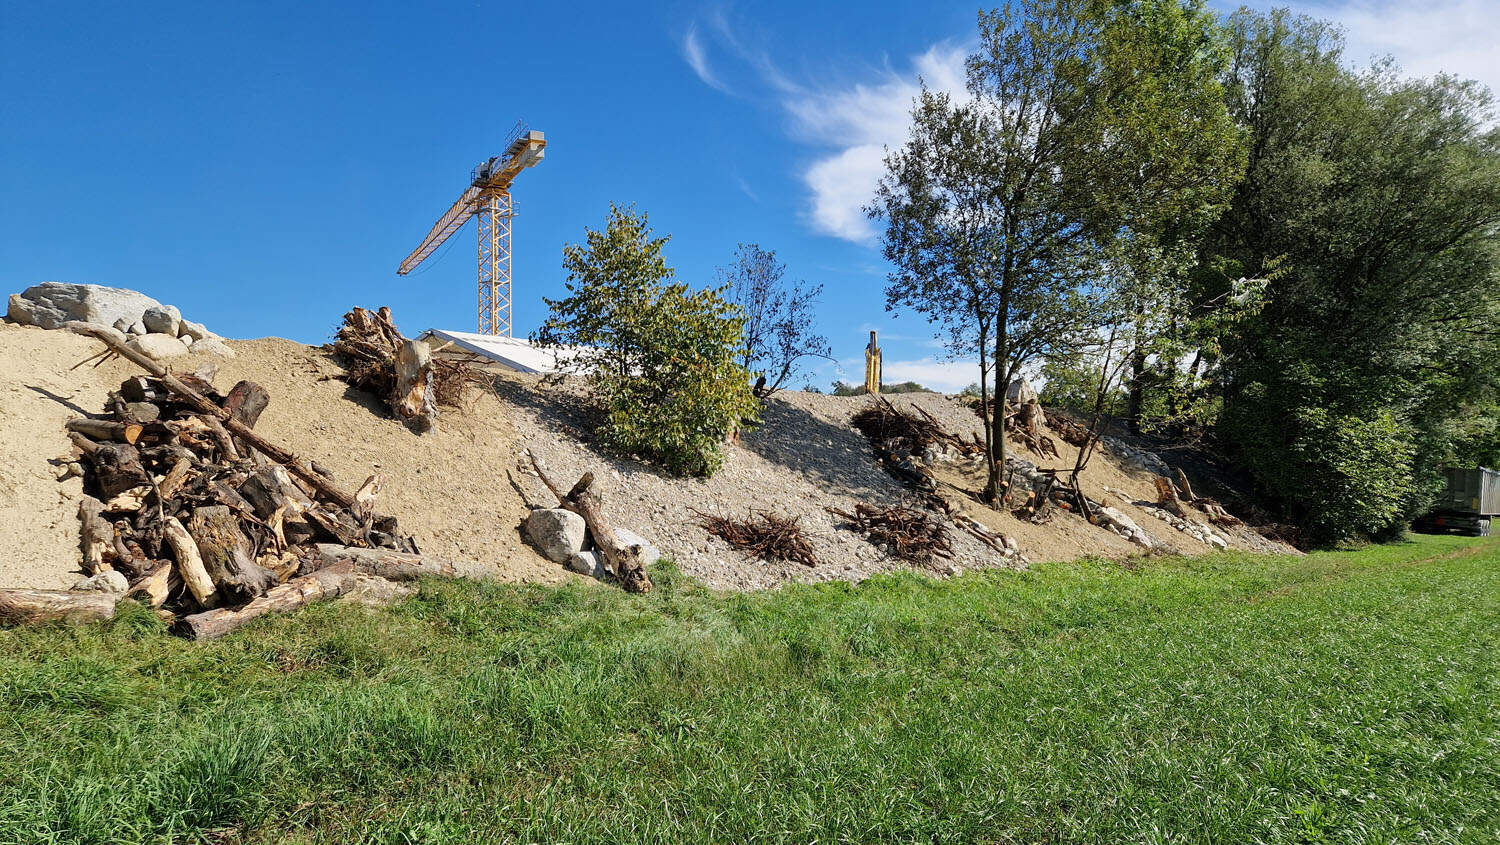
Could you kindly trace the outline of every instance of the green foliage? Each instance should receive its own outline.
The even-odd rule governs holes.
[[[594,583],[552,587],[424,581],[415,597],[386,610],[331,602],[259,620],[220,642],[191,643],[136,624],[149,610],[100,627],[0,630],[0,843],[158,843],[791,842],[1487,842],[1500,833],[1500,723],[1494,667],[1500,606],[1500,543],[1427,537],[1363,550],[1292,557],[1246,555],[1040,565],[1027,572],[984,571],[942,581],[912,573],[731,595],[707,591],[665,565],[652,569],[657,590],[643,597]]]
[[[1044,383],[1039,393],[1039,401],[1046,407],[1056,407],[1091,413],[1095,408],[1099,383],[1099,363],[1081,354],[1050,358],[1044,362],[1040,373]],[[1106,415],[1117,416],[1124,415],[1126,408],[1126,395],[1116,386],[1106,393],[1102,411]]]
[[[1282,13],[1239,12],[1228,20],[1233,64],[1225,85],[1231,110],[1252,138],[1248,171],[1231,206],[1202,245],[1206,265],[1256,267],[1282,261],[1263,291],[1264,307],[1236,325],[1209,327],[1221,356],[1212,397],[1223,405],[1219,433],[1264,487],[1328,541],[1394,530],[1425,506],[1443,463],[1494,455],[1493,425],[1470,419],[1477,410],[1494,408],[1500,383],[1499,299],[1500,133],[1487,127],[1492,101],[1482,86],[1448,77],[1403,81],[1386,62],[1359,74],[1343,68],[1337,31],[1327,24]]]
[[[1413,488],[1412,463],[1415,447],[1413,432],[1384,407],[1350,408],[1333,405],[1312,397],[1329,394],[1314,383],[1292,393],[1282,381],[1276,394],[1266,385],[1251,385],[1243,398],[1228,407],[1223,424],[1224,432],[1237,443],[1267,489],[1284,501],[1296,503],[1298,521],[1309,527],[1314,542],[1335,543],[1354,536],[1379,534],[1402,516],[1408,494]]]
[[[645,457],[680,475],[709,476],[722,464],[721,443],[740,424],[756,419],[757,404],[750,390],[749,375],[737,360],[743,353],[742,316],[723,296],[724,289],[696,290],[675,281],[661,254],[668,237],[653,238],[645,215],[613,205],[603,231],[587,230],[585,243],[569,245],[563,250],[569,296],[560,300],[546,300],[552,313],[532,340],[567,357],[571,365],[583,369],[606,414],[599,433],[604,443],[621,452]]]
[[[925,89],[915,105],[910,139],[890,155],[870,214],[885,221],[884,255],[895,267],[886,290],[888,307],[912,309],[943,325],[954,354],[978,358],[982,388],[994,396],[1032,359],[1067,356],[1093,342],[1125,313],[1149,313],[1147,286],[1162,264],[1186,264],[1181,234],[1214,218],[1242,164],[1239,133],[1229,118],[1217,80],[1225,58],[1209,12],[1200,3],[1171,0],[1113,3],[1089,0],[1019,0],[979,16],[980,49],[969,59],[968,102]],[[999,419],[990,419],[988,501],[996,496],[1006,450]]]

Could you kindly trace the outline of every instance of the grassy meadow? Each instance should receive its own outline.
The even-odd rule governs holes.
[[[1495,842],[1500,832],[1500,541],[1421,537],[1408,542],[1297,558],[1238,555],[1050,565],[937,580],[914,574],[739,595],[712,594],[662,566],[655,595],[632,596],[598,583],[555,588],[427,582],[413,599],[382,610],[332,604],[261,622],[223,641],[199,645],[168,636],[152,614],[131,607],[105,627],[0,631],[0,843],[940,842],[1206,843]]]

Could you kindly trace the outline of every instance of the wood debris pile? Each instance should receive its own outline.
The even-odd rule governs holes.
[[[864,535],[874,544],[885,546],[888,553],[902,560],[921,566],[934,566],[938,558],[951,559],[952,552],[946,528],[928,512],[900,505],[883,508],[861,503],[856,505],[854,514],[832,507],[825,508],[828,512],[847,520],[850,526]]]
[[[1047,425],[1061,436],[1065,442],[1076,447],[1082,447],[1090,439],[1089,428],[1057,413],[1043,411]]]
[[[1003,428],[1015,439],[1023,444],[1032,453],[1042,457],[1059,457],[1054,441],[1040,429],[1043,424],[1051,422],[1052,417],[1046,415],[1044,409],[1036,399],[1029,399],[1023,403],[1004,402]],[[976,415],[985,418],[985,408],[982,402],[974,401],[971,405]],[[990,418],[992,419],[996,406],[995,399],[989,401]],[[1073,442],[1066,434],[1064,439]]]
[[[699,517],[699,524],[709,533],[722,539],[735,548],[749,555],[770,561],[792,561],[811,567],[818,564],[811,545],[801,531],[799,517],[787,518],[771,512],[762,511],[753,513],[745,520],[735,520],[694,511]]]
[[[459,405],[469,384],[482,379],[475,368],[465,363],[434,358],[426,343],[405,338],[395,326],[390,309],[384,306],[373,312],[358,306],[345,314],[331,349],[345,366],[346,373],[339,378],[352,386],[380,397],[395,415],[424,429],[433,426],[438,416],[437,406],[454,407]]]
[[[1211,522],[1221,526],[1230,527],[1242,525],[1242,521],[1228,512],[1213,498],[1196,496],[1185,473],[1179,467],[1176,471],[1177,481],[1175,485],[1172,480],[1162,476],[1157,476],[1154,481],[1157,490],[1159,506],[1181,519],[1187,520],[1191,519],[1184,505],[1184,501],[1205,513]]]
[[[851,422],[878,450],[895,454],[918,455],[941,440],[944,434],[940,426],[930,419],[902,412],[894,407],[885,397],[876,396],[873,401],[862,410],[853,415]]]
[[[372,475],[354,495],[341,490],[325,470],[302,461],[253,430],[271,400],[265,389],[245,380],[224,393],[215,388],[213,367],[178,376],[101,332],[90,332],[117,353],[142,367],[151,375],[130,377],[110,395],[104,417],[71,420],[66,424],[79,455],[67,474],[82,474],[86,493],[79,510],[84,570],[90,577],[71,591],[0,590],[0,622],[85,621],[110,618],[122,592],[155,609],[183,632],[197,638],[219,636],[255,617],[358,589],[390,594],[395,588],[381,579],[448,565],[421,559],[412,538],[402,535],[395,519],[373,510],[383,478]],[[354,553],[365,553],[360,566],[348,563]]]

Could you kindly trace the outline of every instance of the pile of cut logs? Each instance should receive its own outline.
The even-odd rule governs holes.
[[[455,565],[419,556],[413,539],[401,535],[395,519],[373,510],[383,478],[371,475],[355,494],[346,493],[317,463],[306,463],[253,429],[271,399],[260,385],[243,380],[223,394],[214,386],[212,366],[190,375],[175,374],[103,333],[89,332],[115,353],[142,367],[148,375],[130,377],[110,395],[104,416],[72,420],[66,423],[79,457],[67,466],[69,474],[83,474],[86,493],[79,510],[84,569],[90,577],[72,591],[0,590],[0,622],[86,621],[110,618],[121,592],[155,609],[181,632],[196,638],[218,637],[256,617],[351,592],[390,594],[396,590],[383,579],[406,580],[429,571],[454,575]]]

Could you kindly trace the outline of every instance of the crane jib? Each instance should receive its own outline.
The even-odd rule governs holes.
[[[473,216],[479,215],[479,333],[509,336],[511,331],[511,229],[512,206],[509,191],[510,185],[521,170],[535,166],[545,155],[546,141],[543,132],[525,129],[519,122],[517,128],[508,139],[504,155],[481,162],[471,175],[471,184],[433,226],[419,245],[398,266],[397,275],[406,275],[429,257]]]

